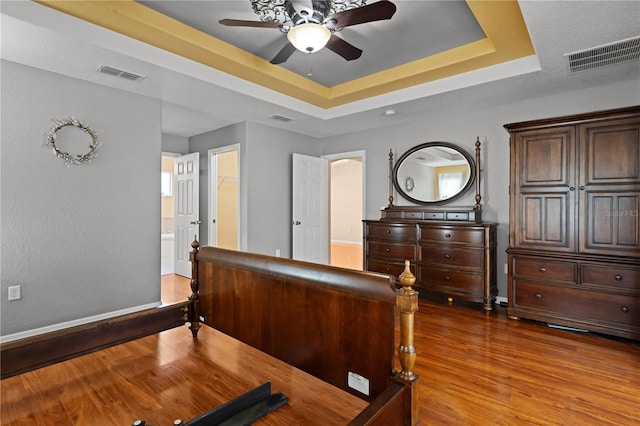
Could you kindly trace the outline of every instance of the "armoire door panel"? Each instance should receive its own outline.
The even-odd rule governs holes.
[[[516,237],[516,245],[521,246],[543,248],[555,250],[574,251],[573,224],[573,216],[571,212],[572,192],[565,193],[537,194],[521,194],[519,214],[521,221],[520,233]]]
[[[587,253],[600,254],[615,254],[625,256],[640,257],[640,192],[613,194],[602,192],[588,191],[583,198],[582,204],[585,210],[581,216],[584,223],[580,235],[580,251]]]
[[[640,185],[640,125],[636,119],[622,119],[609,122],[585,124],[580,127],[581,147],[580,151],[581,165],[580,175],[581,179],[581,185],[605,184]]]
[[[566,127],[552,130],[522,132],[518,137],[517,143],[518,159],[518,167],[520,174],[519,187],[536,186],[573,186],[575,174],[573,170],[574,164],[574,127]]]

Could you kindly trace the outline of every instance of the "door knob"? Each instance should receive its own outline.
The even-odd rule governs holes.
[[[293,225],[299,225],[302,223],[299,221],[293,221]]]
[[[190,224],[194,225],[198,225],[201,224],[201,221],[199,220],[195,221],[191,221]]]

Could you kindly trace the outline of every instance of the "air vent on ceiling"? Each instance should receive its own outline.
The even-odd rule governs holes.
[[[632,61],[640,59],[640,36],[600,46],[571,53],[565,54],[568,59],[569,72],[572,73],[604,67],[608,66]]]
[[[294,120],[293,118],[277,114],[275,114],[269,117],[269,118],[280,121],[285,122],[293,121]]]
[[[98,72],[113,76],[122,78],[126,80],[137,82],[144,80],[145,76],[126,71],[104,65],[102,65],[98,68]]]

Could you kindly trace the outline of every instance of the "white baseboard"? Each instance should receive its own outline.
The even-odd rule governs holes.
[[[497,298],[496,296],[496,303],[500,304],[503,303],[507,304],[508,302],[508,298],[506,297],[502,297],[498,296]]]
[[[362,241],[357,241],[339,240],[331,240],[331,243],[344,244],[349,245],[362,246]]]
[[[13,341],[36,336],[43,334],[90,323],[145,310],[157,307],[161,305],[161,302],[157,302],[105,313],[89,317],[82,318],[52,325],[2,336],[0,336],[0,344],[2,344]]]

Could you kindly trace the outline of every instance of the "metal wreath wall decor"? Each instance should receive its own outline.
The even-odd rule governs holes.
[[[73,117],[61,120],[57,120],[53,119],[55,126],[50,129],[45,135],[44,146],[51,149],[55,156],[62,159],[67,166],[84,164],[88,163],[97,156],[97,151],[100,146],[97,133],[87,125]],[[63,151],[58,147],[57,142],[58,133],[61,129],[71,126],[79,129],[88,135],[91,139],[89,146],[89,152],[77,154],[72,154]]]

